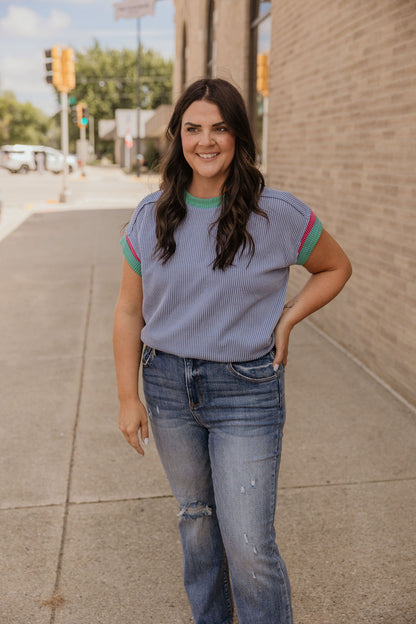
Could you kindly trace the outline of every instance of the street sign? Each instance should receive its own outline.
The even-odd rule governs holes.
[[[155,0],[124,0],[113,4],[115,11],[115,19],[117,20],[120,18],[140,18],[144,16],[149,14],[154,15],[155,4]]]

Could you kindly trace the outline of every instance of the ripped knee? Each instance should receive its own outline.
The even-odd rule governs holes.
[[[178,515],[178,517],[186,519],[194,519],[206,517],[211,517],[213,513],[212,507],[205,503],[201,502],[193,502],[182,506]]]

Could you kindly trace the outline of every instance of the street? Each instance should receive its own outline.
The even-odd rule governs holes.
[[[154,176],[149,176],[145,174],[138,179],[134,174],[126,175],[118,166],[98,167],[86,167],[86,174],[84,178],[79,171],[68,176],[67,187],[70,193],[67,204],[59,204],[59,198],[63,184],[63,174],[56,175],[46,172],[43,176],[34,171],[27,174],[12,174],[7,170],[0,168],[0,195],[3,205],[0,223],[0,240],[13,230],[34,212],[59,211],[68,209],[119,208],[134,209],[144,192],[152,192],[158,188],[158,178]]]

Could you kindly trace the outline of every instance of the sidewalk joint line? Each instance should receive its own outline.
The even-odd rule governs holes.
[[[400,482],[408,482],[415,481],[416,477],[401,477],[403,478],[380,479],[357,481],[335,482],[331,482],[327,483],[302,485],[284,486],[279,486],[277,491],[288,490],[311,489],[331,487],[361,486],[377,484],[384,484]]]
[[[68,501],[68,507],[74,507],[84,505],[88,505],[112,503],[120,503],[133,501],[142,502],[157,500],[172,499],[174,498],[172,494],[168,494],[164,495],[156,495],[132,497],[117,499],[100,499],[80,501]],[[66,506],[64,501],[60,503],[50,503],[35,505],[31,505],[13,506],[0,508],[0,512],[13,511],[36,509],[44,509],[62,507]]]
[[[304,490],[331,487],[363,486],[370,485],[409,482],[415,481],[416,477],[402,477],[404,478],[366,480],[362,481],[353,481],[311,484],[301,485],[278,486],[278,492],[294,490]],[[132,502],[140,502],[144,503],[147,501],[175,499],[172,494],[161,495],[132,497],[117,499],[102,499],[79,501],[67,501],[68,510],[73,507],[90,505]],[[15,511],[33,509],[44,509],[64,506],[67,503],[52,503],[37,505],[32,505],[8,507],[0,508],[0,512]]]
[[[55,582],[54,587],[53,594],[55,597],[58,593],[61,577],[65,544],[67,529],[71,487],[77,434],[80,412],[81,401],[83,392],[86,357],[87,341],[91,315],[93,289],[95,269],[95,265],[93,263],[90,268],[89,291],[88,302],[85,321],[80,376],[75,418],[73,427],[71,452],[68,471],[66,497],[64,507],[63,521],[60,546],[58,557]],[[52,605],[51,611],[50,624],[54,624],[56,615],[56,606]]]
[[[73,507],[85,505],[106,504],[118,503],[133,502],[144,502],[156,500],[161,500],[174,499],[173,495],[160,495],[148,496],[130,497],[118,499],[100,499],[88,501],[84,501],[70,502],[69,505]]]

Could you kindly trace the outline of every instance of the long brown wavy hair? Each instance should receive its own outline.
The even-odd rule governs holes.
[[[184,158],[181,139],[181,126],[183,114],[194,101],[206,100],[217,105],[226,124],[235,135],[235,154],[222,189],[222,198],[221,211],[217,220],[211,225],[211,230],[217,226],[216,241],[216,257],[213,263],[213,269],[223,270],[232,265],[236,254],[241,247],[240,254],[247,248],[249,253],[249,262],[254,255],[255,245],[251,235],[247,229],[247,224],[252,211],[267,218],[266,213],[258,207],[259,198],[265,184],[263,176],[256,166],[256,149],[243,99],[238,90],[230,83],[222,79],[201,79],[190,85],[181,96],[175,107],[166,132],[170,144],[161,169],[162,176],[161,187],[163,191],[156,205],[156,232],[157,242],[154,253],[165,264],[176,251],[175,230],[188,214],[184,194],[191,184],[193,173],[192,169]]]

